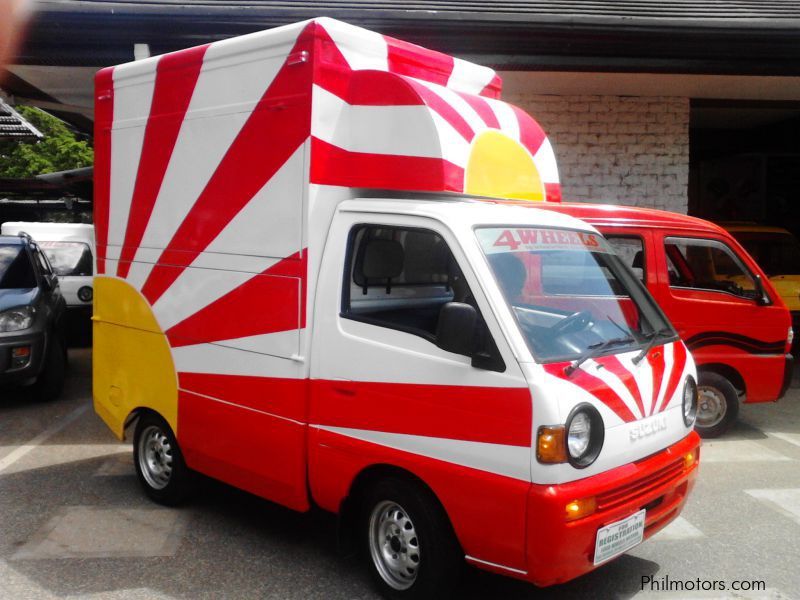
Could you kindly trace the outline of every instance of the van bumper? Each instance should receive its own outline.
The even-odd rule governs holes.
[[[528,571],[524,578],[537,585],[544,586],[565,582],[594,569],[594,555],[596,535],[600,528],[628,517],[641,510],[646,509],[644,539],[649,538],[679,515],[695,480],[698,466],[700,438],[693,430],[687,437],[654,455],[630,464],[578,481],[556,485],[532,485],[528,499]],[[567,502],[590,497],[596,498],[597,510],[589,516],[571,521],[565,519]],[[688,467],[685,457],[693,452],[695,459]]]
[[[786,354],[784,358],[784,371],[782,385],[778,396],[776,400],[782,399],[787,392],[792,380],[794,363],[794,358],[792,354]]]

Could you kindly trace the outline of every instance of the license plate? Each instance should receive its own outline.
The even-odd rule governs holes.
[[[597,565],[623,553],[642,542],[645,522],[645,511],[644,509],[627,518],[608,525],[598,530],[596,540],[594,558],[594,564]]]

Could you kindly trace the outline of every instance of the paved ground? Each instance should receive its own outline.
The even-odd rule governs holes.
[[[90,408],[90,351],[71,351],[72,372],[64,398],[56,402],[32,404],[21,396],[0,395],[0,599],[51,598],[87,599],[316,598],[375,598],[358,561],[336,555],[334,519],[322,514],[299,515],[220,484],[206,482],[192,505],[176,510],[160,508],[143,498],[134,476],[129,446],[118,444]],[[778,405],[744,406],[740,425],[722,440],[704,444],[700,480],[681,519],[628,555],[570,584],[544,590],[474,570],[468,571],[459,595],[464,598],[676,598],[800,598],[800,389],[795,389]],[[748,593],[712,591],[665,593],[640,587],[643,576],[664,583],[664,579],[702,582],[765,581],[766,591]]]

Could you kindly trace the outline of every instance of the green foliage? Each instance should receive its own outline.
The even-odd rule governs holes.
[[[87,141],[79,141],[63,122],[47,113],[36,108],[25,106],[19,106],[14,108],[46,137],[37,142],[0,141],[0,177],[20,178],[33,177],[40,174],[91,166],[93,162],[93,150]]]

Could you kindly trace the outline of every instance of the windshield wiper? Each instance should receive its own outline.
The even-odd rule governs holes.
[[[650,351],[655,344],[659,337],[672,333],[669,328],[662,328],[649,334],[648,335],[648,343],[637,356],[632,359],[633,365],[638,365]]]
[[[611,346],[631,343],[637,341],[631,336],[625,337],[612,338],[605,341],[589,345],[586,350],[581,356],[563,370],[568,377],[581,366],[586,361],[597,356],[603,351]]]

